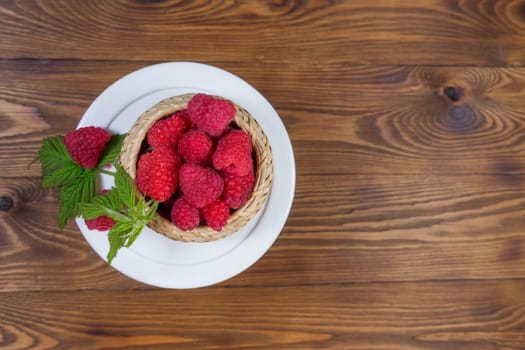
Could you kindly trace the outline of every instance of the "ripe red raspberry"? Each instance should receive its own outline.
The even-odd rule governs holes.
[[[178,145],[178,152],[185,162],[188,163],[203,165],[207,164],[211,161],[211,157],[213,150],[213,140],[204,132],[200,130],[189,130],[181,136]]]
[[[199,166],[194,164],[184,164],[180,170],[180,186],[187,202],[199,208],[202,208],[219,198],[223,190],[224,183],[222,177],[214,170],[212,168]]]
[[[154,148],[168,147],[176,149],[180,136],[189,128],[190,124],[186,111],[186,109],[175,113],[171,116],[167,118],[156,121],[148,131],[147,136],[147,143]]]
[[[230,213],[228,206],[221,200],[217,200],[202,209],[202,214],[205,222],[214,230],[220,232],[227,223]]]
[[[87,127],[84,127],[68,132],[64,139],[64,143],[68,152],[75,161],[84,168],[95,168],[97,165],[101,155],[107,142],[110,140],[111,136],[105,129],[98,127],[91,126]]]
[[[225,131],[229,124],[234,119],[236,112],[235,105],[230,101],[203,94],[195,94],[188,103],[187,109],[190,120],[200,129],[214,137],[218,137]]]
[[[229,207],[233,209],[238,209],[244,205],[251,197],[252,195],[255,182],[255,177],[253,171],[247,174],[242,176],[227,174],[225,174],[224,179],[224,188],[222,198]]]
[[[200,214],[198,208],[186,202],[185,197],[179,197],[174,203],[171,212],[171,219],[174,225],[180,229],[185,231],[192,230],[199,226],[200,222]]]
[[[219,141],[215,152],[212,159],[215,169],[222,170],[226,173],[240,176],[247,175],[251,170],[253,173],[252,147],[250,137],[245,131],[239,130],[232,130],[222,137]]]
[[[180,157],[173,150],[166,148],[155,148],[153,151],[143,154],[138,162],[137,167],[136,182],[139,190],[148,196],[160,202],[166,201],[174,194],[178,187],[178,174],[181,164]]]
[[[89,230],[94,230],[103,231],[110,230],[112,227],[116,222],[111,218],[107,216],[101,216],[99,217],[98,218],[84,220]]]

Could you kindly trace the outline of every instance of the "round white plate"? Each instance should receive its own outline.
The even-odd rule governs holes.
[[[273,153],[274,176],[271,190],[267,202],[259,212],[243,229],[224,239],[207,243],[184,243],[171,240],[146,227],[131,248],[121,248],[112,263],[114,268],[133,279],[155,286],[169,288],[195,288],[211,285],[235,276],[253,264],[270,248],[285,224],[292,204],[295,187],[295,163],[290,139],[278,114],[267,100],[247,82],[230,73],[212,66],[189,62],[172,62],[153,65],[136,71],[115,82],[99,95],[85,113],[77,127],[94,125],[106,128],[112,133],[126,133],[137,118],[147,109],[164,98],[190,92],[203,92],[218,95],[231,100],[249,111],[259,123],[268,137]],[[77,218],[76,222],[87,241],[102,259],[106,260],[109,244],[105,233],[88,230],[83,219]],[[112,177],[103,175],[100,180],[104,189],[112,186]]]

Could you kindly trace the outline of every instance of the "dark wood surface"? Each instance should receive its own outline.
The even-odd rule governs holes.
[[[525,0],[241,1],[128,1],[4,0],[0,2],[0,349],[489,349],[525,349]],[[297,189],[289,219],[276,242],[260,261],[238,276],[214,286],[193,290],[164,290],[129,279],[105,264],[86,242],[73,222],[63,230],[56,228],[57,193],[39,188],[40,167],[28,167],[44,137],[64,133],[74,128],[93,99],[112,82],[138,68],[165,61],[197,61],[217,66],[240,76],[262,92],[279,113],[293,142],[297,171]]]

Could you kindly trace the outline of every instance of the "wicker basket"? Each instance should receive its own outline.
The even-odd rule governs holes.
[[[162,234],[171,239],[186,242],[208,242],[226,237],[242,228],[259,210],[267,198],[271,187],[273,172],[272,154],[270,145],[266,136],[261,128],[252,116],[244,109],[234,104],[236,109],[236,115],[234,121],[238,127],[244,130],[250,135],[255,154],[255,175],[256,179],[252,196],[244,206],[232,212],[227,224],[220,232],[215,231],[208,226],[202,225],[191,231],[181,231],[167,219],[162,216],[147,225],[158,233]],[[186,94],[168,98],[159,102],[141,115],[131,128],[124,140],[120,157],[120,163],[130,176],[135,180],[137,159],[148,130],[156,121],[179,110],[185,109],[189,101],[195,94]]]

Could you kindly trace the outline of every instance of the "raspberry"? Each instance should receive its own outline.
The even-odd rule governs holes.
[[[155,148],[153,151],[143,154],[138,162],[137,167],[136,181],[139,191],[160,202],[166,201],[178,189],[178,174],[181,163],[180,157],[173,151],[167,148]]]
[[[75,161],[84,168],[95,168],[97,165],[101,155],[107,142],[110,140],[111,136],[105,129],[99,127],[89,126],[68,132],[64,139],[64,143],[68,152]]]
[[[225,131],[229,124],[234,118],[236,113],[236,109],[231,101],[226,100],[203,94],[195,94],[188,103],[187,109],[190,120],[200,129],[214,137],[219,137]]]
[[[180,170],[180,186],[187,202],[199,208],[202,208],[219,198],[223,190],[224,183],[222,177],[214,170],[212,168],[199,166],[194,164],[184,164]]]
[[[98,218],[84,220],[89,230],[94,230],[103,231],[110,230],[115,223],[115,220],[107,216],[101,216],[99,217]]]
[[[159,120],[152,125],[147,134],[147,143],[154,148],[165,147],[176,149],[177,144],[180,137],[189,127],[190,125],[186,111],[182,110],[175,113],[171,116],[167,118]]]
[[[252,195],[255,182],[255,177],[252,171],[246,175],[240,176],[228,174],[224,175],[224,188],[223,192],[222,197],[224,201],[230,208],[234,209],[238,209],[244,205],[251,197]]]
[[[183,134],[178,143],[178,151],[184,161],[188,163],[204,165],[210,162],[213,149],[213,141],[205,132],[198,130],[190,130]]]
[[[191,230],[197,227],[200,223],[200,215],[199,211],[196,207],[192,205],[187,203],[184,197],[180,197],[175,201],[171,211],[171,219],[174,225],[180,229],[186,231]]]
[[[222,170],[226,173],[241,176],[246,175],[251,171],[253,172],[252,148],[249,135],[245,131],[239,130],[232,130],[220,139],[212,159],[215,169]]]
[[[217,200],[202,209],[202,214],[205,222],[214,230],[219,232],[225,226],[230,215],[229,208],[222,200]]]

